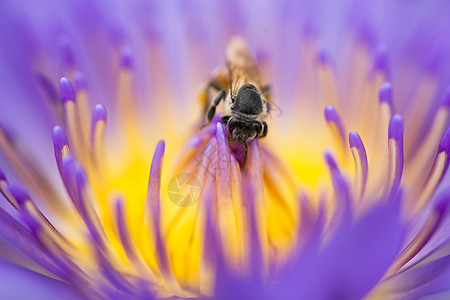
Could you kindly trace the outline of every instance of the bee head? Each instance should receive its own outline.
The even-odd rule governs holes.
[[[257,115],[263,113],[263,100],[260,94],[254,85],[250,84],[244,84],[239,90],[236,96],[231,96],[231,107],[232,111],[245,114],[252,115]]]

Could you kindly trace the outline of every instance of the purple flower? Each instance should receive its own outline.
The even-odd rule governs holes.
[[[357,1],[168,1],[83,1],[65,2],[46,0],[38,6],[32,1],[0,3],[0,191],[3,196],[0,202],[0,295],[4,298],[119,299],[192,298],[238,299],[414,299],[431,295],[445,299],[450,289],[450,258],[447,208],[450,196],[446,174],[450,149],[449,110],[450,40],[447,36],[449,5],[446,1],[405,3],[387,0],[364,4]],[[220,120],[221,110],[209,125],[201,129],[209,102],[215,95],[206,88],[212,69],[224,70],[227,45],[238,40],[254,55],[264,84],[271,84],[267,138],[249,141],[245,167],[243,143],[230,143],[228,129]]]

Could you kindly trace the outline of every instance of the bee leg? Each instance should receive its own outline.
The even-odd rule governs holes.
[[[242,165],[242,168],[244,168],[246,163],[248,150],[247,141],[244,141],[244,145],[245,151],[244,157]]]
[[[226,124],[232,116],[228,115],[223,115],[221,118],[222,123]]]
[[[206,114],[208,110],[210,103],[209,95],[209,91],[211,88],[215,90],[213,91],[220,91],[221,89],[219,85],[213,80],[215,79],[211,79],[205,87],[203,93],[201,94],[202,96],[202,102],[204,106],[203,109],[203,114]]]
[[[215,114],[217,105],[219,104],[221,100],[225,98],[225,95],[226,93],[223,89],[217,96],[214,100],[213,104],[208,111],[207,116],[208,122],[200,127],[203,128],[209,124],[213,118]]]
[[[221,89],[219,85],[217,85],[213,80],[211,81],[210,81],[207,88],[210,89],[208,88],[212,88],[216,90],[216,91],[220,91]]]
[[[254,139],[259,138],[259,136],[260,136],[263,129],[262,123],[258,121],[254,121],[252,124],[252,126],[256,134],[255,135],[253,138]]]
[[[268,131],[268,126],[266,122],[264,121],[260,122],[262,123],[263,129],[261,135],[258,136],[258,138],[262,138],[266,136]]]
[[[270,96],[271,92],[271,86],[269,85],[264,85],[266,86],[262,86],[261,89],[262,93],[266,96]]]
[[[270,105],[270,101],[272,93],[271,87],[270,85],[266,85],[261,87],[261,91],[263,95],[266,99],[267,101],[268,99],[268,105]]]
[[[267,102],[266,106],[267,104],[267,113],[271,113],[272,109],[272,107],[271,102]]]
[[[270,85],[266,85],[261,87],[261,91],[264,97],[266,98],[267,102],[267,112],[270,113],[271,111],[272,106],[271,103],[271,96],[272,94],[271,87]]]

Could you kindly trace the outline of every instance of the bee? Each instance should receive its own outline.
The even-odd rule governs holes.
[[[247,45],[243,38],[237,36],[231,40],[226,50],[226,68],[218,69],[211,77],[206,89],[206,94],[211,88],[219,92],[209,108],[205,110],[207,122],[202,128],[208,125],[216,114],[216,108],[223,100],[225,104],[225,114],[221,117],[221,121],[226,124],[227,131],[231,137],[228,142],[240,142],[244,144],[245,152],[242,167],[244,167],[246,161],[248,149],[247,143],[249,140],[262,138],[266,136],[268,132],[268,125],[264,120],[270,112],[270,86],[262,86],[259,72],[255,60],[251,54]]]

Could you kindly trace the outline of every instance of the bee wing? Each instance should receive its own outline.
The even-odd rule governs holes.
[[[241,37],[233,37],[230,42],[227,48],[226,53],[226,57],[232,72],[233,82],[234,85],[237,86],[239,81],[246,82],[255,82],[259,87],[260,83],[260,78],[258,69],[254,57],[251,53],[248,45],[245,40]]]

